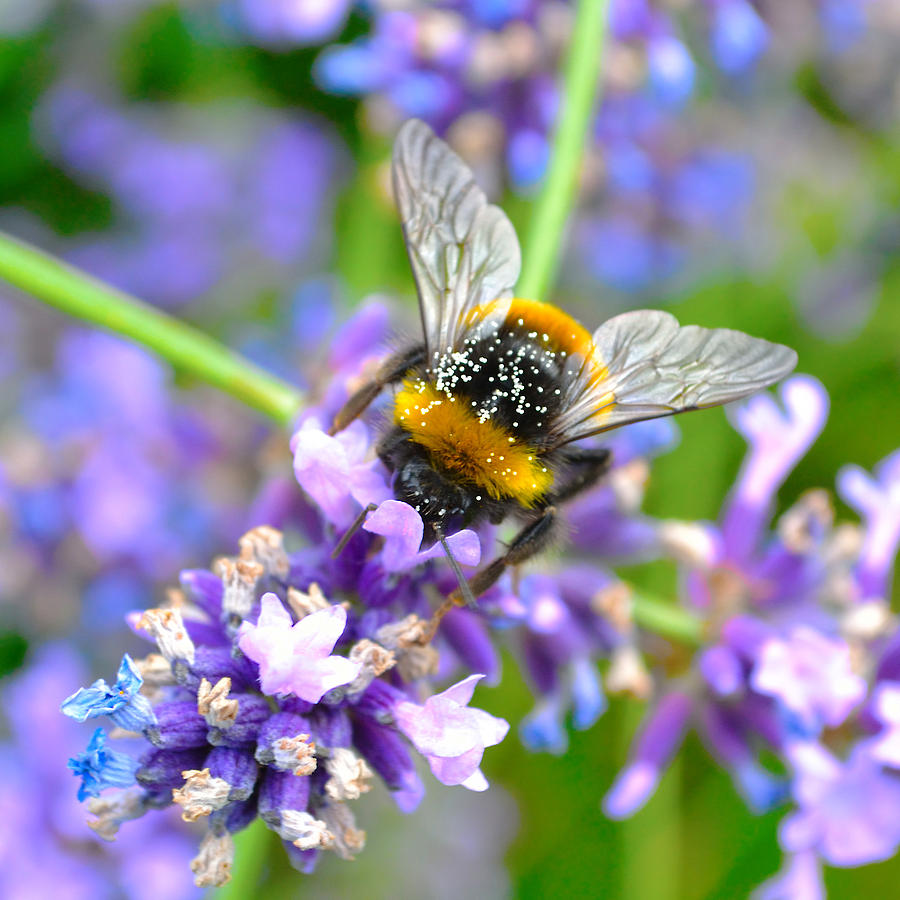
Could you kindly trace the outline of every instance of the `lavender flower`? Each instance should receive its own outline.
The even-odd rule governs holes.
[[[125,654],[120,665],[116,682],[111,688],[103,679],[99,679],[89,688],[82,688],[62,703],[61,709],[63,713],[80,722],[102,715],[108,715],[115,724],[126,730],[139,731],[155,722],[149,700],[139,693],[143,680],[130,657]]]
[[[442,692],[429,698],[423,706],[401,700],[392,710],[397,726],[426,758],[433,773],[438,780],[447,785],[459,784],[472,790],[481,791],[488,789],[488,783],[479,767],[485,748],[500,743],[510,728],[508,723],[481,710],[468,708],[475,686],[484,675],[472,675]]]
[[[896,626],[888,612],[886,592],[900,535],[893,495],[895,454],[878,466],[875,480],[854,466],[839,475],[839,487],[865,515],[865,529],[836,525],[825,492],[810,492],[783,515],[774,531],[767,528],[777,489],[823,427],[828,399],[813,379],[798,375],[781,386],[783,411],[766,395],[740,404],[732,419],[751,447],[718,526],[658,525],[662,548],[682,561],[684,600],[704,621],[712,640],[699,651],[683,691],[666,693],[659,699],[604,804],[609,816],[629,815],[648,799],[690,722],[694,724],[715,758],[728,768],[752,809],[767,810],[790,796],[796,808],[784,818],[778,838],[788,857],[784,870],[759,890],[758,897],[822,897],[821,863],[852,867],[892,856],[900,846],[900,821],[895,814],[900,781],[892,770],[897,761],[895,729]],[[789,774],[784,784],[760,762],[763,750],[780,756]],[[845,738],[833,740],[839,727]]]
[[[88,796],[97,797],[103,789],[110,787],[127,787],[133,784],[138,764],[134,759],[126,754],[106,748],[106,734],[103,728],[97,728],[84,752],[69,760],[69,768],[83,780],[78,791],[78,801],[84,801]]]
[[[239,649],[260,667],[260,687],[266,695],[293,695],[310,703],[318,703],[327,691],[353,681],[360,672],[361,665],[343,657],[329,655],[346,628],[347,613],[341,606],[334,606],[311,613],[294,623],[290,614],[276,594],[267,592],[261,599],[261,610],[256,624],[242,623],[238,639]]]
[[[209,828],[192,866],[198,886],[220,884],[228,880],[233,850],[231,836],[258,816],[286,842],[293,864],[309,872],[320,850],[330,849],[347,859],[363,848],[365,838],[347,804],[366,792],[376,773],[387,783],[402,811],[412,811],[423,793],[405,737],[425,756],[439,780],[480,790],[488,787],[479,767],[485,748],[499,742],[509,728],[504,721],[467,706],[480,674],[420,703],[415,682],[434,672],[438,656],[426,623],[413,612],[428,602],[409,587],[396,593],[392,608],[366,608],[365,598],[389,589],[399,576],[382,564],[379,544],[391,541],[360,531],[336,560],[330,554],[337,537],[287,555],[279,531],[259,527],[242,538],[240,556],[218,560],[217,573],[194,571],[183,573],[184,596],[172,606],[148,611],[131,622],[153,636],[159,652],[135,663],[152,703],[152,718],[140,729],[150,746],[136,761],[122,755],[112,758],[139,788],[104,801],[93,827],[112,837],[122,821],[175,801],[188,821],[206,820]],[[102,682],[76,693],[63,704],[68,713],[83,717],[111,706]],[[127,779],[107,761],[90,769],[92,793]],[[432,561],[419,562],[416,577],[421,587],[441,575]],[[329,603],[318,582],[350,599],[341,604]],[[383,514],[389,535],[393,530],[390,507]],[[325,521],[318,521],[311,531],[321,536]],[[137,682],[125,666],[129,690]]]

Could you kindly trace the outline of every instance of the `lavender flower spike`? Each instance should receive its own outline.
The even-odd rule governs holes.
[[[396,725],[426,758],[433,773],[440,782],[447,785],[461,785],[473,791],[485,791],[489,785],[479,767],[485,748],[499,743],[509,731],[509,723],[482,710],[468,708],[476,683],[485,676],[478,674],[469,677],[427,700],[423,706],[406,701],[398,702],[393,711]]]
[[[120,665],[115,684],[111,687],[102,679],[98,679],[89,688],[81,688],[61,703],[60,709],[66,715],[80,722],[102,715],[108,715],[116,725],[124,729],[138,732],[155,723],[156,719],[149,700],[139,693],[143,680],[130,656],[125,654]]]
[[[866,524],[864,543],[857,566],[857,578],[861,595],[860,600],[886,597],[889,589],[889,580],[900,537],[900,450],[883,459],[876,468],[874,479],[858,466],[845,466],[838,474],[837,487],[843,499],[864,517]]]
[[[797,462],[809,448],[824,426],[828,410],[828,396],[821,384],[810,376],[798,375],[784,382],[779,390],[783,412],[769,394],[759,394],[739,405],[731,417],[733,425],[748,441],[750,448],[727,506],[723,524],[723,532],[728,554],[733,559],[742,560],[752,553],[768,515],[776,492]]]
[[[292,694],[311,703],[317,703],[328,690],[349,683],[359,674],[360,664],[343,657],[330,655],[346,626],[346,611],[341,606],[333,606],[306,616],[296,623],[292,623],[291,616],[280,599],[272,592],[261,597],[261,611],[256,624],[242,623],[237,643],[248,658],[259,664],[261,689],[267,694]]]

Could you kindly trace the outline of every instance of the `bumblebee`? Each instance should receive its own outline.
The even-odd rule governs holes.
[[[634,422],[720,405],[749,395],[778,381],[797,365],[794,350],[732,330],[680,325],[670,313],[650,310],[629,311],[605,322],[592,333],[556,306],[512,295],[520,270],[520,249],[512,224],[498,207],[490,204],[461,159],[421,121],[411,119],[401,129],[394,145],[392,168],[394,194],[418,294],[424,340],[393,354],[381,364],[373,379],[351,396],[334,421],[333,433],[360,415],[385,387],[396,386],[391,426],[379,442],[377,453],[393,475],[394,496],[417,509],[425,524],[425,542],[441,539],[446,531],[488,520],[496,525],[512,514],[524,524],[504,553],[460,586],[464,595],[477,596],[489,588],[509,565],[519,564],[544,548],[553,537],[560,505],[594,485],[610,467],[610,452],[604,448],[577,445],[578,441]]]

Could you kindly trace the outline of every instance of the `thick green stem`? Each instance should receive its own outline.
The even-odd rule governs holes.
[[[235,836],[235,861],[230,881],[214,894],[215,900],[243,900],[257,895],[262,881],[263,872],[268,856],[268,851],[276,835],[267,828],[261,819],[256,819],[246,828]]]
[[[259,368],[207,335],[21,241],[0,233],[0,278],[64,312],[143,345],[169,362],[178,370],[207,382],[283,425],[289,425],[299,409],[302,397],[298,389]]]
[[[601,62],[608,20],[609,0],[580,0],[578,4],[561,95],[561,113],[553,142],[549,167],[532,215],[525,245],[522,274],[517,291],[520,296],[535,299],[545,299],[552,284],[559,261],[564,228],[574,200],[584,144],[601,83]]]

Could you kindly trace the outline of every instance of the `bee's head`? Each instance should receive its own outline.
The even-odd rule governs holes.
[[[477,508],[477,501],[474,491],[450,480],[434,467],[427,454],[414,444],[410,444],[408,456],[396,466],[393,484],[395,497],[416,509],[425,523],[424,543],[432,543],[437,538],[433,526],[439,526],[444,532],[452,532],[468,522]]]

